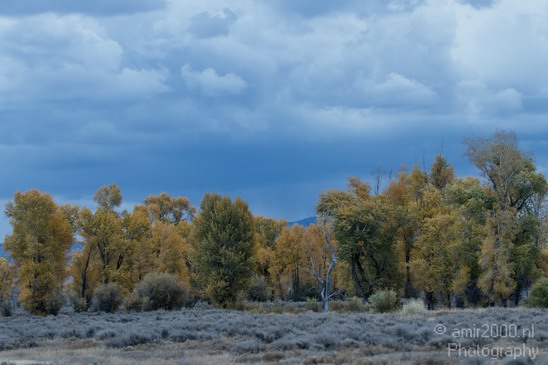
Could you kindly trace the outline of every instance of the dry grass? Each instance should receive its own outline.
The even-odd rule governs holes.
[[[515,347],[524,345],[540,349],[542,358],[532,361],[504,359],[502,363],[548,365],[548,310],[499,309],[433,312],[414,315],[354,313],[257,313],[203,309],[167,312],[98,314],[91,313],[64,314],[42,318],[22,315],[0,319],[0,364],[18,364],[15,360],[34,360],[30,364],[93,364],[155,364],[159,365],[212,364],[412,364],[490,364],[485,358],[467,359],[463,357],[448,356],[448,343],[456,342],[467,348],[478,346],[493,348],[498,346]],[[454,338],[451,334],[455,328],[480,328],[484,324],[506,325],[515,324],[520,331],[535,324],[535,334],[530,338],[489,337],[485,338]],[[444,335],[435,334],[433,327],[442,323],[449,331]]]

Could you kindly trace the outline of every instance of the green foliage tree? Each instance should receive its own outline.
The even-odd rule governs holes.
[[[535,307],[548,308],[548,278],[544,277],[536,281],[532,287],[530,295],[527,301],[527,306]]]
[[[62,299],[60,295],[66,274],[65,266],[68,252],[73,241],[73,231],[69,220],[65,212],[57,206],[50,195],[41,193],[36,190],[31,190],[27,192],[15,192],[14,201],[7,203],[6,214],[9,218],[12,229],[12,234],[6,236],[4,246],[9,252],[14,261],[16,267],[19,286],[19,299],[23,307],[32,314],[44,315],[57,313],[62,305]]]
[[[195,264],[201,280],[213,302],[223,307],[236,305],[241,292],[247,288],[252,274],[252,259],[254,239],[254,227],[253,218],[246,203],[238,198],[234,201],[227,197],[209,193],[205,195],[200,205],[200,212],[194,221],[194,226],[192,235],[195,250],[194,255]]]
[[[436,188],[441,191],[445,190],[445,187],[451,183],[455,178],[454,170],[452,166],[450,166],[445,158],[438,154],[431,166],[431,170],[429,176],[429,182]]]
[[[401,278],[396,250],[397,235],[400,224],[399,220],[400,216],[399,211],[392,205],[387,203],[382,196],[373,197],[369,195],[369,186],[365,183],[356,178],[350,178],[349,191],[330,191],[321,195],[316,209],[319,213],[333,218],[334,234],[338,244],[338,257],[349,264],[356,296],[367,297],[377,290],[390,287],[397,288]]]

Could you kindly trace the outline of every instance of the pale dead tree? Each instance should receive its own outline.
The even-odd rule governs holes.
[[[380,194],[383,189],[383,184],[386,188],[390,182],[392,178],[393,171],[392,168],[386,170],[380,167],[376,167],[371,173],[372,176],[374,180],[374,191],[375,195],[376,195]]]
[[[322,309],[325,313],[329,311],[329,301],[335,293],[330,293],[330,289],[332,281],[332,274],[337,262],[333,240],[333,225],[329,222],[327,217],[318,217],[318,224],[314,227],[310,227],[305,242],[309,262],[307,272],[315,278],[319,286],[322,305]]]

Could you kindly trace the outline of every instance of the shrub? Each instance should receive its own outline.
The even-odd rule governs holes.
[[[161,309],[170,310],[176,310],[182,308],[188,296],[186,290],[175,275],[163,273],[152,273],[147,275],[137,287],[136,292],[137,296],[142,299],[142,309],[145,311],[152,311]]]
[[[43,315],[44,314],[57,315],[65,303],[65,297],[60,293],[52,293],[46,297],[41,304],[40,310],[37,312],[31,312],[31,313]]]
[[[377,292],[370,296],[369,301],[370,309],[375,312],[382,313],[394,311],[398,308],[398,297],[396,291],[389,289],[391,290],[382,290]]]
[[[79,313],[82,312],[86,312],[88,309],[88,304],[86,299],[78,295],[71,295],[70,298],[71,304],[75,312]]]
[[[527,301],[527,305],[531,307],[537,307],[548,308],[548,278],[541,278],[535,282],[531,289],[530,295]]]
[[[404,314],[412,315],[421,314],[426,312],[426,308],[422,299],[411,299],[404,303],[401,312]]]
[[[92,310],[96,311],[100,311],[110,313],[117,311],[121,305],[123,301],[123,290],[121,286],[117,283],[111,283],[107,284],[104,284],[95,289],[92,302]]]
[[[235,354],[244,354],[249,353],[253,354],[257,353],[262,352],[265,350],[265,345],[259,341],[255,339],[251,339],[251,340],[244,341],[237,344],[231,348],[231,352]]]
[[[315,312],[319,312],[320,308],[320,305],[316,298],[308,298],[307,297],[305,306],[306,310],[307,310]]]
[[[363,299],[354,296],[349,299],[351,300],[343,301],[331,301],[329,305],[330,311],[339,312],[363,312],[368,311],[369,307],[368,303],[364,302]]]
[[[352,296],[348,302],[348,311],[353,312],[364,312],[368,310],[369,308],[368,304],[365,302],[360,298],[356,296]]]
[[[0,316],[2,316],[7,317],[12,315],[12,308],[11,304],[8,301],[0,303]]]
[[[247,299],[251,301],[264,302],[268,300],[269,296],[268,289],[265,278],[261,276],[256,275],[251,279],[251,284],[248,290],[247,295]]]
[[[133,292],[133,293],[126,297],[125,302],[124,300],[123,306],[124,310],[129,311],[133,311],[138,312],[142,311],[143,305],[143,301],[141,297],[135,292]]]

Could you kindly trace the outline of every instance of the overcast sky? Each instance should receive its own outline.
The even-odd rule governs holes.
[[[0,1],[0,202],[3,207],[15,191],[36,188],[53,194],[59,203],[74,202],[88,206],[97,187],[113,182],[121,186],[127,208],[149,194],[164,192],[189,197],[196,206],[204,192],[213,191],[248,200],[253,213],[294,220],[313,215],[318,195],[329,188],[344,188],[348,176],[356,175],[368,180],[376,167],[398,170],[401,165],[430,164],[436,153],[444,153],[460,175],[477,174],[463,156],[463,137],[492,134],[497,127],[517,131],[522,147],[532,153],[543,172],[548,165],[548,2],[535,0],[466,1],[448,0],[298,0],[99,0],[89,1],[59,0]],[[0,237],[10,231],[5,216],[0,219]]]

